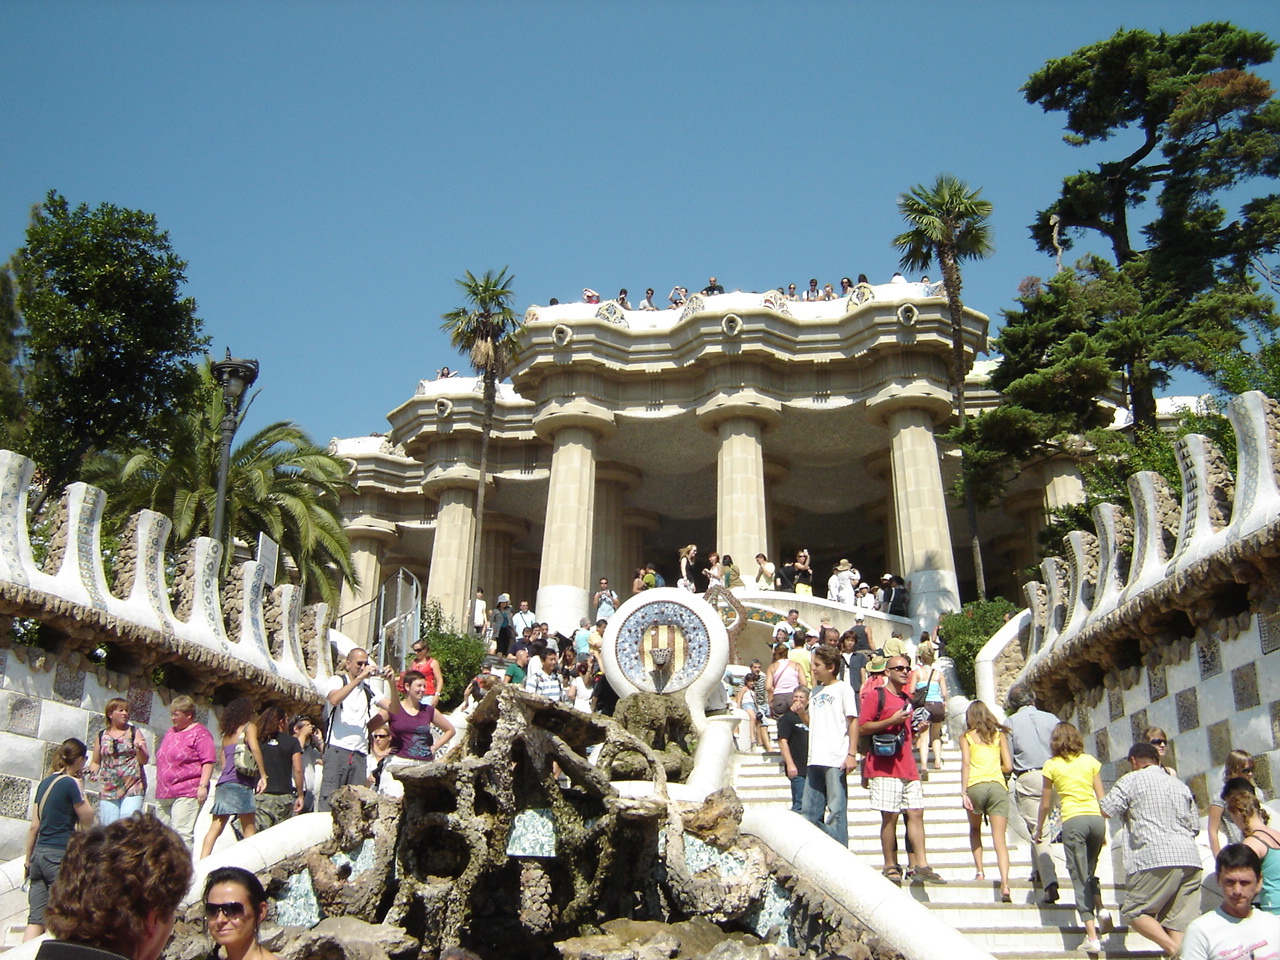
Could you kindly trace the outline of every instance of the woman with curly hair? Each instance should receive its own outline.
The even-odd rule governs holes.
[[[256,831],[256,813],[255,794],[264,792],[266,788],[265,767],[258,737],[258,730],[253,718],[254,707],[248,697],[238,697],[226,705],[219,723],[222,770],[217,782],[210,828],[203,842],[201,859],[208,856],[232,815],[237,817],[244,837],[252,836]],[[242,744],[246,745],[257,768],[251,773],[237,768],[235,761],[236,748]]]
[[[1051,758],[1044,764],[1041,802],[1033,842],[1040,842],[1045,822],[1052,805],[1052,793],[1056,789],[1061,801],[1062,838],[1067,868],[1074,887],[1077,911],[1084,922],[1087,937],[1081,947],[1087,952],[1096,954],[1101,948],[1097,933],[1097,915],[1102,912],[1100,887],[1096,875],[1096,867],[1106,834],[1100,803],[1103,795],[1099,760],[1085,753],[1081,735],[1073,724],[1061,721],[1054,729],[1050,739]]]
[[[262,946],[259,940],[260,926],[267,916],[268,908],[266,892],[256,875],[240,867],[221,867],[210,872],[205,883],[203,898],[205,915],[210,935],[216,944],[210,955],[211,960],[218,958],[220,949],[228,960],[247,960],[252,953],[252,960],[275,960],[276,955]]]
[[[98,825],[70,839],[59,880],[51,894],[47,912],[49,930],[56,939],[42,944],[36,960],[63,960],[82,952],[88,960],[100,960],[113,954],[131,960],[156,960],[164,948],[173,928],[177,909],[190,884],[193,873],[191,855],[176,832],[149,813],[132,816],[105,827]]]

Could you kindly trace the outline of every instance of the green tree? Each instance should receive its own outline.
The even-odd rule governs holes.
[[[20,439],[25,416],[21,385],[22,366],[21,361],[22,349],[21,326],[16,307],[14,283],[9,265],[5,264],[0,270],[0,446],[11,449],[16,446]]]
[[[332,606],[338,601],[335,573],[356,582],[349,542],[341,520],[338,497],[347,485],[348,462],[316,446],[293,422],[274,422],[243,440],[233,449],[228,479],[223,567],[229,570],[235,537],[253,544],[261,532],[277,542],[296,569],[300,584]],[[196,537],[210,535],[215,510],[224,398],[206,363],[199,369],[199,403],[174,425],[164,446],[135,448],[125,453],[103,452],[85,465],[85,479],[103,488],[108,495],[107,530],[118,530],[133,513],[147,507],[173,519],[172,545],[176,548]],[[237,423],[242,423],[252,400],[241,405]]]
[[[479,559],[482,542],[482,529],[488,467],[488,455],[496,402],[497,384],[506,374],[514,353],[522,324],[511,306],[514,294],[510,287],[514,279],[505,267],[496,274],[490,269],[479,278],[467,271],[464,277],[456,281],[465,299],[465,304],[443,315],[442,330],[448,333],[454,348],[467,354],[483,382],[483,411],[478,468],[479,482],[475,505],[474,539],[471,554],[470,587],[469,598],[479,589]]]
[[[1135,424],[1148,430],[1155,427],[1154,394],[1175,367],[1210,372],[1209,356],[1241,346],[1248,322],[1274,328],[1278,320],[1271,300],[1258,293],[1258,276],[1267,277],[1264,258],[1280,249],[1280,196],[1273,194],[1247,199],[1233,219],[1224,204],[1228,195],[1237,200],[1250,182],[1275,178],[1280,171],[1280,105],[1267,82],[1248,68],[1271,61],[1277,46],[1264,35],[1224,23],[1205,23],[1178,35],[1127,29],[1051,62],[1030,77],[1023,89],[1028,102],[1065,114],[1068,144],[1081,148],[1106,142],[1126,145],[1124,154],[1065,178],[1057,201],[1038,214],[1031,233],[1044,252],[1068,250],[1078,238],[1097,234],[1109,244],[1116,273],[1102,280],[1131,287],[1131,304],[1097,328],[1101,349],[1124,375]],[[1139,232],[1145,245],[1136,240],[1133,221],[1150,220]]]
[[[17,287],[16,307],[27,332],[28,363],[23,387],[28,416],[20,447],[45,470],[44,493],[32,508],[38,512],[46,496],[59,493],[65,483],[77,477],[84,458],[92,452],[162,437],[196,387],[195,367],[188,360],[205,345],[194,299],[179,296],[187,263],[173,253],[167,232],[161,231],[153,215],[103,203],[92,211],[84,203],[73,209],[57,191],[50,191],[44,202],[33,210],[24,245],[10,261]]]
[[[971,190],[966,183],[948,174],[941,174],[931,188],[920,184],[898,198],[899,209],[910,228],[892,242],[902,253],[900,264],[904,269],[925,270],[936,260],[942,274],[950,318],[952,338],[952,384],[959,426],[963,428],[966,418],[964,383],[966,370],[963,331],[963,308],[960,265],[962,261],[986,258],[994,252],[989,218],[992,211],[992,204],[980,197],[981,189]],[[962,469],[962,484],[968,520],[977,589],[980,598],[985,598],[986,590],[974,497]]]
[[[1001,597],[990,600],[981,600],[964,604],[960,612],[945,614],[939,621],[938,632],[943,641],[945,653],[954,661],[958,681],[965,692],[975,691],[974,661],[984,645],[1004,624],[1007,617],[1017,612],[1018,607]]]

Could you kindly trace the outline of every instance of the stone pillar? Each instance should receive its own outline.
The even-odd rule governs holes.
[[[1083,503],[1085,499],[1085,489],[1082,475],[1077,461],[1064,457],[1056,457],[1043,464],[1042,469],[1044,480],[1044,510],[1046,518],[1066,506]]]
[[[764,469],[767,509],[767,545],[764,551],[768,559],[778,567],[785,561],[779,554],[782,533],[794,523],[795,515],[792,509],[775,501],[774,491],[777,486],[790,478],[791,472],[789,466],[779,459],[765,457]],[[750,559],[754,566],[754,552]],[[739,559],[739,567],[745,569]]]
[[[910,398],[916,402],[891,405],[886,417],[886,425],[890,433],[890,456],[897,552],[902,567],[897,573],[909,581],[911,600],[910,613],[922,629],[932,630],[941,614],[959,609],[958,588],[947,513],[947,507],[934,431],[935,417],[949,413],[949,400],[941,410],[934,409],[921,398]]]
[[[746,570],[757,552],[767,552],[770,538],[763,443],[764,432],[781,420],[781,403],[748,387],[730,387],[715,395],[697,410],[697,422],[704,429],[715,433],[719,442],[717,463],[716,540],[714,548],[720,555],[730,554],[741,570]]]
[[[513,563],[513,545],[515,540],[528,535],[528,524],[520,518],[501,515],[486,514],[482,538],[480,586],[485,592],[485,601],[489,611],[495,607],[497,595],[504,592],[511,593],[515,590],[515,577]],[[513,609],[518,605],[518,599],[513,599]]]
[[[614,591],[624,600],[630,595],[632,576],[636,563],[624,551],[625,538],[623,502],[626,492],[638,486],[641,480],[640,472],[624,464],[611,462],[598,464],[596,470],[595,514],[592,538],[589,593],[594,594],[599,577],[608,578]]]
[[[588,616],[589,585],[594,582],[591,568],[596,492],[595,450],[598,439],[614,430],[611,413],[579,397],[535,418],[534,425],[539,437],[552,444],[552,459],[542,549],[540,579],[535,610],[540,620],[549,623],[552,630],[571,636],[582,617]]]
[[[767,550],[769,540],[762,443],[764,424],[759,420],[746,417],[732,417],[722,421],[716,426],[720,443],[717,467],[717,528],[716,549],[721,555],[730,554],[740,568],[758,553]]]
[[[353,566],[359,582],[358,588],[344,578],[341,586],[340,609],[334,624],[335,628],[362,646],[367,646],[373,637],[377,608],[378,591],[382,577],[382,561],[386,547],[396,539],[395,525],[390,522],[367,516],[357,518],[346,526],[351,546]]]
[[[474,518],[476,491],[474,487],[453,486],[438,489],[438,505],[427,591],[427,598],[438,600],[446,617],[453,619],[459,630],[465,630],[470,621],[470,589],[471,555],[475,532]]]

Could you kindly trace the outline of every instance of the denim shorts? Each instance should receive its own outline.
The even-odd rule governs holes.
[[[215,800],[211,813],[215,816],[246,815],[256,813],[255,795],[252,788],[235,782],[229,782],[216,785]]]

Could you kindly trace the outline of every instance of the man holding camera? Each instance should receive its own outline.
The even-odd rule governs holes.
[[[366,681],[375,676],[390,681],[394,675],[390,667],[380,669],[371,663],[367,651],[357,647],[350,651],[344,663],[344,673],[331,677],[326,691],[328,704],[329,722],[323,761],[323,772],[316,809],[322,813],[330,810],[329,800],[335,789],[348,784],[364,785],[367,779],[368,724],[380,709],[390,709],[387,698],[378,698]]]

